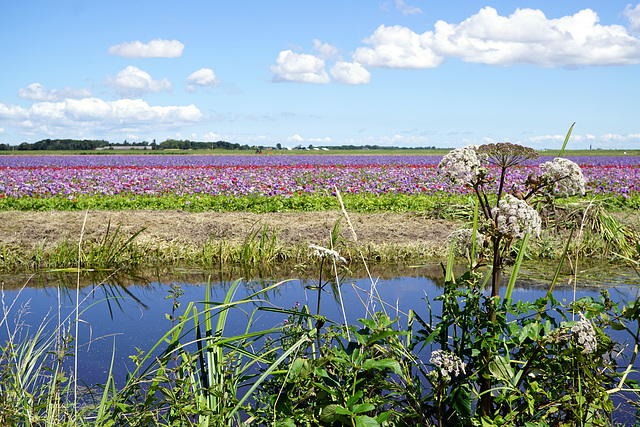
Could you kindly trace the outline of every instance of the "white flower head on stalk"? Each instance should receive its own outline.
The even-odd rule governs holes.
[[[449,247],[453,242],[453,250],[456,255],[465,256],[471,253],[472,247],[472,243],[473,229],[469,228],[465,229],[454,230],[447,238],[446,242]],[[477,256],[483,251],[485,235],[476,230],[476,244],[474,256]]]
[[[506,235],[510,235],[516,239],[523,238],[527,232],[539,237],[541,226],[541,221],[537,211],[525,201],[517,198],[509,194],[505,194],[496,207],[492,209],[492,216],[497,219],[497,226],[500,233]]]
[[[308,247],[312,251],[311,256],[318,258],[322,258],[331,260],[337,262],[341,262],[346,264],[346,259],[339,255],[337,251],[325,248],[311,243]]]
[[[453,376],[457,376],[464,372],[465,374],[466,365],[459,357],[449,352],[441,350],[436,350],[431,354],[430,362],[434,365],[444,381],[449,382]]]
[[[552,161],[541,164],[540,168],[543,172],[543,178],[552,183],[556,194],[565,197],[572,196],[577,194],[584,195],[586,182],[581,169],[577,164],[570,160],[563,158],[556,158]]]
[[[479,176],[481,165],[481,160],[477,153],[478,145],[469,145],[462,148],[458,148],[451,151],[443,157],[437,168],[446,175],[453,183],[461,185],[473,183]]]
[[[588,354],[597,351],[597,341],[596,337],[595,330],[591,322],[581,313],[579,313],[580,319],[575,325],[571,327],[571,331],[577,338],[578,343],[583,347],[582,353]]]

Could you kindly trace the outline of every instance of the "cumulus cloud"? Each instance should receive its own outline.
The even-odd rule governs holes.
[[[187,84],[186,88],[189,92],[195,90],[195,86],[208,87],[215,87],[220,84],[220,80],[216,76],[213,70],[208,68],[201,68],[190,75],[187,79]]]
[[[290,50],[286,50],[280,52],[276,61],[277,65],[270,67],[273,77],[273,82],[294,82],[320,84],[327,84],[330,80],[325,68],[325,61],[314,55],[297,53]]]
[[[629,28],[632,32],[640,33],[640,3],[634,7],[633,9],[631,5],[627,5],[623,13],[626,16],[630,23]]]
[[[142,58],[151,58],[155,57],[172,58],[176,58],[181,57],[184,48],[184,44],[176,40],[164,40],[159,38],[153,40],[146,44],[139,41],[127,42],[111,46],[108,51],[109,54],[135,59]]]
[[[113,87],[118,95],[122,97],[129,98],[138,97],[150,92],[171,91],[172,86],[168,79],[155,80],[146,72],[134,66],[129,66],[118,72],[114,78],[108,76],[105,80],[108,85]]]
[[[203,119],[203,115],[198,108],[193,105],[183,106],[151,106],[142,100],[138,99],[124,99],[113,101],[106,101],[96,98],[85,98],[81,99],[69,99],[59,102],[38,102],[27,108],[0,103],[0,119],[29,132],[34,132],[75,134],[85,131],[93,132],[103,130],[112,130],[138,132],[163,128],[170,128],[198,123]]]
[[[319,39],[314,39],[313,42],[314,46],[313,49],[318,52],[320,58],[326,59],[334,57],[338,54],[338,50],[336,47],[326,43],[322,43]]]
[[[330,69],[330,73],[336,82],[352,85],[370,84],[371,73],[360,64],[356,62],[337,61]]]
[[[549,20],[541,10],[519,9],[509,16],[500,16],[494,8],[487,7],[458,24],[438,20],[433,30],[418,34],[408,28],[400,26],[381,26],[369,37],[363,41],[371,47],[360,47],[353,53],[353,59],[366,66],[385,68],[431,68],[439,66],[447,57],[459,58],[464,61],[494,65],[526,64],[545,67],[570,67],[579,66],[624,65],[640,63],[640,39],[630,35],[626,29],[619,25],[601,25],[597,14],[592,9],[584,9],[572,15]],[[637,28],[639,8],[628,8],[625,12],[631,23],[631,28]]]
[[[92,96],[91,91],[87,89],[75,89],[68,87],[58,90],[54,89],[48,90],[44,88],[41,84],[36,82],[31,84],[25,88],[20,88],[17,95],[21,98],[37,101],[60,101],[68,98],[75,99],[86,98]]]
[[[438,66],[444,61],[444,57],[436,53],[433,49],[433,32],[427,32],[419,35],[408,28],[397,25],[388,27],[382,24],[372,35],[363,41],[374,47],[358,47],[352,56],[355,61],[366,66],[381,68],[434,68]]]

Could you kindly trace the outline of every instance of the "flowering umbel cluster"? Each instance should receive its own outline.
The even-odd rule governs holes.
[[[456,255],[465,256],[471,253],[472,249],[472,245],[473,229],[467,228],[453,231],[447,238],[446,242],[449,247],[453,242],[453,250]],[[485,237],[483,234],[476,230],[475,255],[476,256],[483,250]]]
[[[347,263],[346,259],[339,255],[337,251],[329,249],[313,244],[309,244],[309,249],[312,250],[311,257],[321,258],[328,259],[337,262]]]
[[[517,198],[509,194],[505,194],[503,198],[499,201],[498,206],[492,209],[492,216],[496,219],[497,231],[504,235],[509,235],[513,238],[518,239],[523,238],[525,234],[530,233],[536,236],[540,235],[541,227],[541,220],[536,210],[525,201]]]
[[[534,159],[538,157],[538,153],[533,149],[516,144],[505,142],[506,143],[487,144],[480,146],[477,151],[477,155],[485,157],[487,162],[504,168],[508,168],[522,163],[530,159]]]
[[[431,354],[430,362],[435,366],[443,381],[449,382],[453,376],[457,376],[465,372],[466,364],[457,356],[449,352],[441,350],[436,350]]]
[[[585,195],[585,186],[586,182],[581,169],[577,164],[570,160],[563,158],[556,158],[552,161],[541,164],[540,168],[543,172],[542,178],[553,185],[554,190],[557,195],[566,197],[578,194]]]
[[[477,154],[478,145],[470,145],[462,148],[454,149],[444,156],[438,166],[439,170],[445,174],[445,176],[458,185],[464,185],[469,184],[475,181],[480,173],[481,161]]]
[[[571,327],[571,331],[577,339],[579,345],[583,347],[582,353],[587,354],[594,353],[597,349],[597,341],[596,337],[595,330],[591,322],[581,313],[579,313],[580,319],[575,325]]]

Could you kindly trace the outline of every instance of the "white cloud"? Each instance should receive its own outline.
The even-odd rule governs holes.
[[[420,14],[424,12],[419,8],[414,6],[407,5],[405,1],[401,0],[395,0],[395,5],[396,9],[400,11],[403,15],[407,15]]]
[[[187,79],[188,84],[187,84],[186,88],[189,92],[195,90],[195,86],[210,87],[215,87],[220,84],[220,80],[216,76],[213,70],[208,68],[201,68],[190,75]]]
[[[318,138],[304,138],[299,135],[299,133],[287,138],[287,142],[298,143],[317,143],[328,144],[332,142],[332,140],[330,137]]]
[[[366,66],[381,68],[434,68],[438,66],[444,61],[444,57],[435,53],[432,48],[433,42],[433,32],[426,32],[420,35],[407,28],[398,25],[389,27],[382,25],[369,37],[363,41],[373,46],[372,48],[366,47],[357,48],[353,55],[354,60]]]
[[[68,98],[77,99],[91,97],[92,95],[90,90],[86,89],[75,89],[68,87],[58,90],[54,89],[48,90],[44,88],[41,84],[36,82],[31,84],[25,88],[20,88],[17,95],[21,98],[37,101],[60,101]]]
[[[330,69],[330,73],[336,82],[354,85],[366,84],[370,83],[371,73],[360,64],[356,62],[337,61]]]
[[[165,58],[176,58],[181,57],[184,48],[184,44],[176,40],[165,40],[158,38],[146,44],[139,41],[127,42],[112,46],[109,48],[108,53],[112,55],[116,55],[132,59],[143,58],[164,57]]]
[[[202,136],[201,140],[205,142],[216,142],[224,139],[225,138],[221,135],[217,134],[213,132],[210,132]]]
[[[44,102],[34,103],[29,109],[0,103],[0,119],[27,132],[35,132],[51,134],[82,134],[83,132],[110,131],[114,130],[141,133],[145,131],[176,127],[195,124],[203,120],[203,115],[198,108],[193,105],[183,106],[152,106],[139,99],[124,99],[113,101],[106,101],[96,98],[86,98],[76,100],[71,98],[61,102]]]
[[[127,66],[126,68],[118,72],[114,78],[107,76],[106,83],[114,88],[117,94],[122,97],[131,98],[138,97],[150,92],[159,92],[164,90],[171,91],[172,86],[168,79],[155,80],[146,72],[134,66]]]
[[[606,142],[611,143],[619,143],[636,142],[640,142],[640,134],[629,134],[625,135],[608,133],[601,136],[600,139]]]
[[[324,43],[317,39],[313,40],[314,47],[313,49],[319,53],[320,58],[325,59],[334,57],[338,54],[338,49],[334,46]]]
[[[280,51],[277,61],[277,65],[269,67],[273,75],[273,81],[278,82],[297,82],[304,83],[325,84],[330,81],[328,74],[324,69],[325,65],[325,61],[313,55],[296,53],[290,50]]]
[[[546,67],[568,67],[579,66],[624,65],[640,63],[640,39],[632,36],[620,25],[600,25],[598,16],[592,9],[584,9],[572,15],[549,20],[542,11],[531,9],[518,9],[508,17],[500,16],[494,8],[486,7],[459,24],[437,21],[433,30],[418,34],[408,28],[396,25],[391,27],[381,26],[369,37],[363,41],[372,47],[360,47],[353,53],[353,59],[366,66],[386,68],[431,68],[439,66],[446,57],[460,58],[464,61],[494,65],[527,64]],[[625,10],[633,29],[639,22],[640,8]]]
[[[6,133],[6,130],[4,128],[0,128],[0,134],[2,134]]]
[[[633,32],[640,33],[640,4],[636,5],[634,9],[629,3],[626,7],[623,13],[628,19],[630,24],[629,29]]]

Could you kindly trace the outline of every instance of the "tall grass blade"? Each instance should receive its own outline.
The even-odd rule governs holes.
[[[514,266],[512,270],[505,295],[503,304],[506,304],[510,300],[515,284],[524,256],[528,243],[530,237],[530,233],[527,233],[524,237],[521,244]]]
[[[106,416],[109,403],[109,390],[110,384],[114,383],[113,374],[113,369],[115,357],[115,349],[116,351],[115,342],[115,338],[113,342],[112,357],[109,372],[100,403],[98,407],[98,411],[96,420],[96,424],[100,426]]]
[[[570,127],[570,128],[567,133],[561,150],[560,151],[559,155],[558,153],[558,158],[562,157],[570,137],[573,128],[575,124],[575,121]]]

